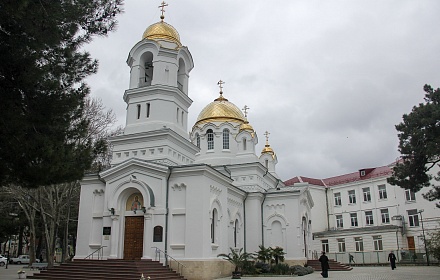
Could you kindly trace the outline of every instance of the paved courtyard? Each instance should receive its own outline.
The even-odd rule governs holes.
[[[397,269],[393,271],[388,267],[356,267],[351,271],[346,272],[334,271],[335,272],[330,271],[328,279],[353,280],[419,280],[417,279],[426,280],[440,280],[440,267],[436,266],[406,266],[404,267],[397,267]],[[242,279],[269,280],[285,280],[294,278],[299,280],[322,279],[319,271],[306,276],[296,277],[242,277]],[[9,265],[8,270],[4,267],[0,267],[0,280],[7,280],[18,279],[17,271],[24,266],[22,265]],[[34,272],[25,269],[28,273],[29,276]],[[231,279],[230,277],[218,279],[219,280]]]

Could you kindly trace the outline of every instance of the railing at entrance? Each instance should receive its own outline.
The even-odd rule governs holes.
[[[101,247],[97,249],[86,257],[83,259],[94,259],[96,253],[96,255],[98,260],[101,260],[103,257],[103,248],[108,247],[106,246],[99,246]]]
[[[155,249],[155,261],[159,261],[159,262],[164,263],[165,266],[170,266],[168,267],[173,268],[171,264],[171,261],[174,261],[177,267],[176,271],[181,275],[182,275],[183,268],[185,268],[187,267],[169,255],[165,252],[156,247],[150,247],[154,249]],[[162,258],[165,261],[163,262],[162,262]]]

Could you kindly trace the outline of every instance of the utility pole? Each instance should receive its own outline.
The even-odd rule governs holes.
[[[424,209],[420,209],[418,212],[420,215],[421,222],[422,228],[423,239],[424,243],[426,258],[427,262],[427,266],[431,265],[430,264],[429,260],[429,256],[427,247],[425,233],[424,228],[424,224],[422,214],[423,211],[424,213]]]

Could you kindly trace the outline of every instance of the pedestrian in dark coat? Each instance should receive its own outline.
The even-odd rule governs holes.
[[[391,251],[388,256],[388,261],[389,259],[392,270],[394,270],[396,267],[396,257],[394,253],[392,252],[394,251]]]
[[[330,269],[329,264],[329,260],[327,256],[326,257],[325,252],[322,252],[322,254],[319,259],[319,260],[321,263],[321,267],[322,271],[321,276],[322,274],[323,278],[328,278],[328,270]]]

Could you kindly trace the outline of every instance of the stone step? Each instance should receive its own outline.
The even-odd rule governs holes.
[[[352,267],[342,264],[341,263],[331,259],[329,261],[330,270],[337,271],[349,271],[353,269]],[[312,267],[317,271],[321,271],[321,263],[318,261],[320,260],[308,260],[307,263],[307,265]]]
[[[176,272],[156,261],[148,260],[131,261],[123,260],[75,260],[75,261],[63,264],[59,266],[35,273],[33,276],[29,276],[26,278],[33,279],[62,280],[92,280],[103,279],[118,280],[122,279],[127,280],[139,280],[142,273],[146,279],[148,276],[156,280],[186,280]]]

